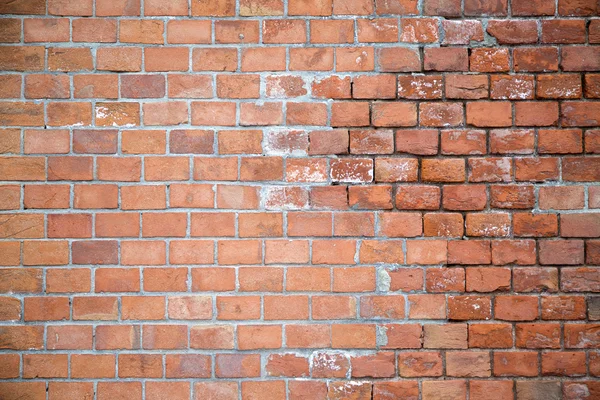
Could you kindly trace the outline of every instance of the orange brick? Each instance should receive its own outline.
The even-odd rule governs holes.
[[[161,241],[123,241],[121,244],[121,263],[124,265],[158,265],[166,263],[166,244]]]

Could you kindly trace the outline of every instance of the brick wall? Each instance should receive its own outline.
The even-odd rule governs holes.
[[[600,400],[600,235],[600,1],[589,0],[0,0],[0,399],[5,400],[161,400],[403,399],[408,400]]]

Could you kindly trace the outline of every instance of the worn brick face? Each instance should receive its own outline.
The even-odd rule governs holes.
[[[0,0],[0,365],[0,398],[61,400],[258,399],[547,400],[600,398],[600,155],[600,3],[589,0]]]

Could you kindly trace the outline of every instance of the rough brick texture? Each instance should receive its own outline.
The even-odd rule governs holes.
[[[0,0],[0,399],[187,400],[403,399],[408,400],[600,400],[600,2],[591,0]]]

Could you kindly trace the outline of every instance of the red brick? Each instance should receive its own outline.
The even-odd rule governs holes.
[[[466,48],[426,48],[424,51],[424,69],[427,71],[467,71],[469,62],[468,53]]]
[[[360,300],[360,317],[369,319],[373,318],[396,319],[404,318],[405,311],[404,313],[405,306],[404,297],[400,296],[393,296],[388,295],[384,296],[362,296]]]
[[[306,348],[325,347],[329,347],[331,343],[330,333],[330,329],[328,325],[318,324],[320,325],[286,325],[286,343],[288,347],[295,348]]]
[[[66,185],[25,185],[24,198],[24,204],[25,208],[58,208],[63,209],[69,207],[70,199],[70,188]],[[9,202],[12,196],[18,196],[15,200],[17,204],[19,201],[19,194],[6,192],[6,201]],[[7,205],[7,209],[9,209],[8,203]],[[17,205],[14,209],[18,208]]]
[[[463,349],[467,348],[467,325],[458,323],[454,324],[435,325],[431,324],[424,325],[424,348],[449,349]]]
[[[23,378],[32,378],[36,377],[41,378],[66,378],[68,375],[68,354],[28,354],[23,356]]]
[[[146,383],[146,398],[150,400],[159,400],[163,398],[166,393],[175,400],[184,400],[189,397],[190,389],[190,385],[188,382],[176,381],[172,382],[166,381],[151,381]]]
[[[551,320],[567,320],[586,319],[586,312],[585,299],[580,296],[549,296],[542,299],[542,319]]]
[[[556,215],[552,214],[539,214],[517,213],[513,215],[513,227],[515,236],[528,237],[536,237],[555,236],[558,232],[558,220]]]
[[[426,213],[423,218],[424,226],[424,232],[425,236],[434,236],[451,237],[462,236],[464,230],[463,215],[456,213]]]
[[[234,334],[232,326],[220,325],[215,325],[213,326],[198,326],[190,328],[190,347],[197,349],[233,349],[234,345]]]
[[[575,265],[583,263],[583,242],[580,240],[573,240],[547,240],[539,242],[539,260],[540,264],[551,265],[557,265],[564,264]]]
[[[514,321],[525,321],[537,319],[538,315],[538,301],[536,297],[530,296],[518,296],[497,296],[495,299],[495,315],[496,319]]]
[[[84,325],[64,325],[62,326],[56,326],[48,327],[48,333],[50,334],[47,345],[48,349],[57,350],[70,350],[74,349],[83,350],[91,350],[93,341],[92,326]]]
[[[336,71],[342,72],[374,71],[374,49],[371,47],[348,47],[344,48],[340,47],[336,49]]]
[[[115,241],[78,241],[72,243],[72,262],[75,264],[118,264],[118,243]]]
[[[258,188],[251,186],[235,186],[217,185],[217,208],[234,209],[254,209],[258,208],[259,199],[258,198]]]
[[[17,354],[3,354],[0,358],[2,361],[2,369],[0,369],[0,375],[3,379],[18,378],[20,374],[21,357]]]
[[[560,219],[561,221],[561,236],[566,237],[589,237],[591,238],[599,236],[598,227],[600,213],[588,213],[584,214],[577,214],[561,215]]]
[[[426,0],[423,5],[425,14],[435,16],[456,17],[461,15],[461,6],[459,1],[455,0]]]
[[[454,320],[484,320],[491,319],[491,300],[489,297],[481,296],[468,296],[452,296],[448,298],[449,319]]]
[[[422,224],[422,215],[419,213],[382,213],[379,215],[380,221],[379,234],[383,236],[392,237],[412,237],[419,236],[423,233]]]
[[[263,38],[263,43],[302,43],[306,42],[306,25],[304,21],[299,19],[289,19],[285,20],[264,20],[262,24]]]
[[[598,163],[596,159],[592,158],[565,157],[563,163],[563,179],[566,181],[570,181],[589,182],[596,181],[599,175],[597,165]]]
[[[549,3],[542,0],[536,0],[532,1],[524,0],[514,0],[511,4],[512,14],[516,16],[532,16],[555,15],[555,4]]]
[[[580,16],[592,15],[598,11],[598,5],[593,2],[588,0],[576,1],[563,0],[559,2],[558,11],[559,15]]]
[[[584,375],[586,373],[585,368],[585,352],[547,352],[542,354],[542,375],[569,376]]]
[[[267,361],[266,369],[269,376],[299,377],[306,376],[309,374],[309,367],[308,358],[297,356],[293,354],[271,354]]]
[[[245,291],[259,291],[280,292],[283,288],[283,277],[284,273],[282,268],[254,267],[248,267],[240,270],[239,276],[240,290]]]
[[[93,69],[93,60],[91,52],[89,48],[77,47],[79,48],[72,47],[74,48],[50,48],[48,51],[48,69],[52,71],[72,72],[77,71],[88,71]]]
[[[43,75],[39,75],[29,75],[25,77],[25,97],[31,99],[41,98],[58,99],[65,99],[70,97],[70,91],[69,82],[66,76]]]
[[[242,388],[242,394],[243,398],[248,399],[258,399],[262,397],[266,391],[269,393],[271,397],[278,399],[283,399],[286,395],[286,382],[282,380],[276,381],[250,381],[242,382],[241,386]]]
[[[465,179],[465,165],[463,159],[426,159],[422,160],[421,179],[426,182],[463,182]]]
[[[259,31],[258,21],[226,20],[215,22],[215,39],[216,43],[254,43],[258,42],[258,29]],[[194,15],[194,7],[192,7],[192,12]]]
[[[460,45],[469,45],[473,41],[478,41],[480,42],[484,40],[483,24],[477,20],[442,20],[442,24],[445,34],[442,44],[447,45],[447,44]],[[432,0],[435,1],[441,1],[439,0]],[[447,0],[440,0],[443,1],[449,1]],[[448,0],[451,1],[457,1],[455,0]]]
[[[374,10],[373,7],[374,6],[371,1],[360,0],[355,2],[346,0],[333,0],[333,15],[367,15],[372,14]]]
[[[536,21],[530,20],[519,21],[501,20],[493,20],[488,22],[487,32],[496,38],[499,44],[519,44],[536,43],[538,38],[537,24]]]
[[[286,276],[286,288],[290,291],[307,291],[330,290],[331,286],[331,270],[327,267],[303,267],[299,268],[288,268]]]
[[[558,271],[553,268],[515,268],[513,272],[514,288],[516,291],[523,292],[532,292],[541,291],[556,292],[558,288]]]
[[[441,136],[441,142],[442,154],[455,155],[467,155],[486,154],[486,136],[484,131],[474,130],[469,130],[465,131],[461,130],[443,130]]]
[[[246,126],[269,125],[280,125],[283,119],[282,108],[282,104],[279,102],[266,102],[262,104],[242,103],[240,107],[240,124]]]
[[[510,68],[510,56],[507,48],[480,48],[478,49],[472,49],[470,57],[470,70],[476,72],[507,72]]]
[[[537,181],[554,180],[558,179],[558,160],[555,158],[517,158],[515,161],[515,177],[517,181]]]
[[[233,71],[237,69],[237,60],[238,58],[236,49],[230,48],[197,48],[192,50],[192,67],[193,71]]]
[[[488,352],[463,352],[458,351],[454,352],[448,352],[446,355],[446,362],[447,374],[451,376],[462,377],[488,377],[491,375],[490,356]]]
[[[73,300],[73,319],[78,320],[92,320],[96,319],[101,320],[116,320],[118,317],[118,306],[116,297],[105,297],[101,298],[93,297],[75,297]]]
[[[331,328],[332,332],[332,348],[375,348],[376,342],[376,338],[375,325],[367,324],[333,324]]]
[[[542,43],[584,43],[586,32],[584,20],[555,20],[551,21],[542,21],[542,35],[541,37]]]
[[[586,74],[584,79],[585,85],[585,96],[589,98],[600,98],[600,74]],[[578,81],[579,76],[575,76]],[[599,41],[600,43],[600,38]]]
[[[470,267],[466,269],[466,285],[467,291],[471,292],[472,291],[484,293],[498,291],[506,291],[510,288],[511,276],[511,271],[507,268],[485,267]]]
[[[0,59],[0,65],[4,70],[11,71],[23,71],[27,70],[32,71],[39,71],[43,70],[44,57],[43,54],[43,48],[38,46],[21,47],[13,46],[6,46]]]
[[[571,186],[567,187],[544,187],[539,189],[539,197],[540,209],[546,209],[544,210],[553,209],[559,210],[578,209],[583,208],[584,203],[583,195],[584,197],[583,187],[579,186]]]
[[[512,119],[511,104],[507,102],[469,102],[466,109],[467,119],[467,123],[480,127],[497,127],[510,126],[512,123]]]
[[[153,354],[119,354],[119,378],[156,378],[162,376],[163,361],[161,356]]]
[[[229,181],[236,180],[238,176],[237,166],[238,162],[237,157],[224,157],[220,158],[194,158],[194,179],[199,180],[216,180]]]
[[[518,126],[550,126],[555,125],[558,121],[558,103],[554,102],[532,103],[534,102],[520,102],[515,104],[515,124]]]
[[[449,241],[448,246],[448,264],[489,264],[491,261],[491,255],[490,242],[487,240],[471,240],[467,241]]]
[[[74,98],[97,98],[114,99],[118,98],[118,78],[116,75],[104,74],[78,74],[73,77],[74,92],[73,93]]]
[[[63,0],[50,0],[48,6],[48,13],[52,15],[69,15],[88,16],[92,15],[92,1],[88,0],[83,0],[71,2],[67,2]]]
[[[429,210],[435,210],[439,208],[441,191],[438,187],[432,186],[398,186],[396,190],[395,204],[398,209],[404,209],[408,210],[412,209]]]
[[[469,182],[508,182],[512,180],[512,160],[509,158],[491,158],[471,158],[468,160],[470,172],[469,177]]]
[[[261,181],[282,180],[283,174],[283,161],[281,157],[246,157],[241,159],[240,172],[240,181]]]
[[[534,150],[534,131],[529,129],[495,129],[490,131],[490,148],[492,153],[505,154],[531,154]]]
[[[2,4],[1,12],[8,14],[45,14],[45,2],[37,0],[38,1],[26,2],[19,2]]]
[[[392,352],[382,352],[372,355],[359,356],[351,358],[352,370],[352,377],[373,377],[377,378],[384,377],[391,377],[395,375],[395,354]]]
[[[419,106],[419,111],[420,125],[426,127],[446,127],[462,125],[464,121],[463,118],[464,113],[462,104],[458,103],[452,103],[449,102],[445,103],[421,103]]]
[[[0,328],[0,338],[2,338],[2,349],[15,350],[19,350],[42,349],[44,345],[43,342],[43,326],[11,326],[7,325]]]
[[[492,185],[490,188],[491,202],[491,206],[496,208],[517,209],[525,209],[534,207],[535,200],[534,187],[530,185]]]
[[[113,20],[98,18],[81,18],[73,20],[72,25],[73,30],[72,35],[74,42],[89,42],[112,43],[116,42],[117,38],[117,23]]]
[[[357,267],[355,268],[337,268],[333,269],[333,292],[367,292],[375,290],[375,269],[371,267]]]
[[[116,399],[120,400],[133,399],[139,400],[142,399],[142,383],[134,381],[124,381],[120,382],[99,382],[97,386],[97,399],[102,400]]]
[[[494,1],[490,3],[485,2],[481,2],[477,0],[466,0],[465,2],[464,9],[465,15],[473,15],[477,16],[488,15],[507,15],[507,0],[502,0]]]
[[[445,295],[441,294],[422,294],[418,295],[408,295],[408,303],[410,307],[409,318],[414,319],[442,319],[446,318],[446,302]],[[420,346],[420,339],[419,341],[419,348]]]
[[[560,325],[553,323],[520,323],[516,325],[516,341],[517,347],[533,349],[538,348],[556,348],[560,347]]]
[[[465,286],[465,273],[463,268],[442,268],[440,269],[428,269],[426,276],[426,287],[428,292],[435,292],[463,291]]]
[[[541,72],[558,71],[558,49],[551,47],[538,47],[536,48],[528,47],[517,48],[513,53],[514,72]]]
[[[267,320],[307,320],[309,315],[309,300],[307,296],[298,295],[300,296],[266,296],[264,299],[264,318]]]
[[[171,207],[183,207],[213,208],[214,203],[214,192],[211,185],[197,184],[175,184],[171,186],[170,197],[170,203]]]
[[[438,22],[436,19],[420,18],[403,18],[401,21],[401,29],[400,40],[401,42],[416,43],[433,43],[437,42],[439,38],[438,27]]]
[[[260,376],[260,370],[261,364],[260,355],[256,354],[217,354],[215,357],[215,375],[218,377],[230,378],[243,377],[255,377]]]
[[[353,43],[354,39],[354,25],[351,20],[311,20],[310,23],[311,43]],[[371,29],[368,34],[373,34]]]
[[[527,75],[494,75],[491,80],[491,97],[494,99],[508,99],[515,100],[534,99],[534,77]]]
[[[598,344],[597,341],[598,341],[597,337],[594,333],[598,326],[597,324],[566,324],[564,328],[564,334],[565,348],[578,348],[582,349],[589,348],[597,348]]]
[[[482,348],[509,348],[513,346],[512,327],[510,324],[498,323],[492,324],[469,324],[469,347]]]
[[[487,195],[485,185],[445,185],[443,189],[443,207],[448,210],[459,210],[463,211],[472,210],[483,210],[487,204]]]
[[[440,352],[404,352],[399,354],[398,361],[399,375],[403,377],[433,377],[442,375],[442,358]]]
[[[43,320],[56,321],[64,320],[69,318],[69,303],[67,298],[63,297],[28,297],[24,303],[24,321],[39,321]]]
[[[377,65],[382,72],[402,72],[421,71],[421,58],[419,53],[412,49],[401,47],[377,48]]]
[[[332,48],[292,48],[290,51],[289,71],[328,71],[333,69],[334,57],[334,52]]]
[[[492,256],[493,264],[502,265],[514,263],[520,265],[526,265],[535,264],[536,256],[535,242],[531,240],[496,240],[492,242]]]
[[[262,252],[259,241],[253,240],[238,240],[234,241],[219,241],[218,243],[219,263],[228,265],[229,264],[254,264],[259,263],[262,256]]]
[[[538,360],[536,352],[514,351],[507,352],[495,352],[493,360],[494,366],[493,372],[494,376],[513,376],[532,377],[538,375]]]

